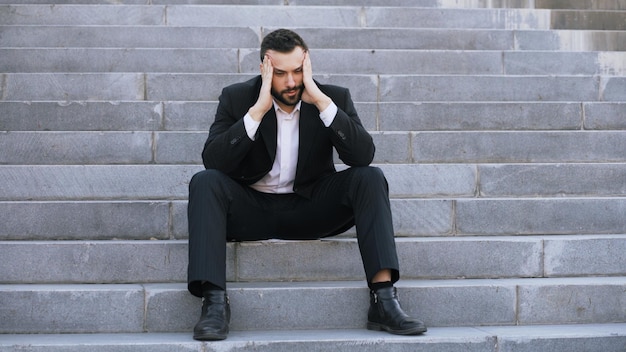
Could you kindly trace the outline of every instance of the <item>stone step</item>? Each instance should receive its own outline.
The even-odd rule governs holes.
[[[495,101],[502,102],[543,102],[547,101],[570,102],[626,101],[626,76],[544,75],[522,76],[500,75],[411,75],[407,74],[389,75],[338,75],[315,76],[322,83],[342,85],[351,89],[353,100],[357,102],[430,102],[434,101],[475,102]],[[0,76],[4,83],[1,92],[4,100],[11,101],[212,101],[217,101],[224,86],[254,77],[257,74],[211,74],[127,73],[7,73]]]
[[[212,27],[263,27],[269,24],[275,27],[318,27],[435,28],[509,29],[550,29],[552,11],[538,9],[453,9],[406,7],[318,6],[282,6],[216,5],[212,6],[194,5],[54,5],[0,5],[0,23],[7,25],[153,25]]]
[[[423,7],[448,8],[522,8],[555,9],[602,10],[626,10],[626,2],[622,0],[579,0],[575,2],[564,0],[436,0],[343,0],[341,5],[346,6]],[[319,6],[336,5],[335,0],[309,0],[302,2],[291,0],[287,2],[283,0],[237,0],[235,5],[259,5],[292,6],[296,5]],[[158,5],[181,5],[188,4],[197,5],[201,4],[208,5],[223,5],[234,4],[229,0],[150,0],[149,4]],[[55,0],[53,4],[113,4],[142,5],[147,4],[147,0]],[[20,0],[20,4],[50,4],[52,0]],[[0,4],[15,4],[17,0],[0,0]]]
[[[614,163],[492,164],[372,164],[383,170],[389,183],[391,199],[418,198],[429,198],[438,199],[442,197],[465,198],[484,197],[501,198],[564,197],[620,197],[626,195],[626,162]],[[0,200],[5,201],[140,200],[186,200],[188,183],[194,173],[203,169],[202,165],[1,165],[0,172],[3,183],[0,193]],[[346,167],[342,165],[336,165],[339,170]]]
[[[558,236],[502,236],[410,238],[398,237],[396,241],[403,279],[454,279],[519,278],[544,277],[548,278],[599,275],[606,276],[626,276],[626,235],[580,235]],[[0,280],[1,284],[39,284],[70,283],[75,284],[124,283],[132,284],[173,282],[184,283],[186,279],[188,249],[187,240],[133,240],[97,241],[82,240],[78,241],[0,241],[0,271],[4,273]],[[229,243],[227,247],[227,280],[233,282],[271,282],[364,280],[364,275],[356,238],[341,237],[310,241],[269,241]]]
[[[626,30],[626,22],[624,19],[626,15],[626,11],[606,11],[602,10],[588,11],[566,10],[562,11],[555,10],[557,11],[552,11],[551,18],[551,28],[556,29],[596,30],[618,30],[622,31]]]
[[[382,102],[378,103],[354,103],[364,126],[370,131],[519,131],[626,130],[626,102],[521,102]],[[213,120],[217,106],[216,102],[123,101],[105,102],[42,102],[0,101],[0,124],[5,131],[185,131],[206,132]]]
[[[421,336],[400,336],[360,329],[258,331],[232,331],[227,340],[214,342],[201,342],[192,340],[190,331],[182,333],[144,333],[126,334],[4,335],[0,343],[0,351],[5,352],[29,351],[66,352],[83,351],[87,348],[94,352],[106,352],[131,347],[134,352],[195,351],[199,352],[224,350],[233,351],[321,351],[372,352],[381,350],[399,352],[427,351],[432,352],[523,352],[550,351],[591,352],[622,352],[626,341],[626,324],[579,324],[571,325],[449,327],[430,327],[427,333]]]
[[[554,50],[577,51],[626,51],[626,33],[618,31],[524,30],[478,29],[382,28],[305,28],[291,28],[300,34],[311,48],[322,49],[382,49],[441,50]],[[259,48],[260,38],[276,28],[268,27],[192,27],[150,26],[122,26],[14,25],[12,26],[0,26],[0,47],[48,47],[143,48]]]
[[[626,131],[474,131],[435,132],[383,131],[371,133],[377,148],[373,163],[402,164],[427,163],[451,163],[455,164],[490,163],[504,164],[521,163],[625,163],[626,157],[623,152],[626,148]],[[70,131],[64,132],[9,132],[0,135],[0,147],[7,152],[0,155],[0,164],[21,165],[93,165],[116,164],[202,164],[201,153],[208,132],[155,132],[147,131],[125,132]],[[337,157],[336,162],[342,163]]]
[[[626,52],[576,52],[496,51],[384,50],[322,49],[311,52],[317,75],[338,74],[451,75],[564,75],[611,75],[626,76]],[[258,50],[229,48],[225,49],[172,49],[60,48],[0,48],[0,65],[5,73],[76,73],[123,72],[194,73],[237,73],[256,74],[259,69]]]
[[[626,277],[606,277],[476,280],[403,280],[396,286],[404,309],[410,315],[419,317],[430,327],[454,327],[484,325],[603,324],[626,322],[626,310],[623,293],[626,288]],[[44,285],[0,285],[0,300],[4,318],[0,322],[0,333],[97,333],[182,332],[191,330],[197,320],[201,306],[200,299],[190,295],[184,283],[168,284]],[[361,329],[365,327],[368,301],[368,290],[364,282],[343,281],[339,282],[230,283],[228,287],[232,313],[231,330],[254,330]]]
[[[623,218],[626,213],[626,197],[540,197],[536,196],[529,198],[454,198],[432,199],[412,198],[391,200],[395,233],[399,236],[505,236],[542,235],[626,234],[626,223]],[[162,200],[130,201],[119,200],[97,201],[26,201],[0,202],[0,220],[3,225],[0,229],[0,240],[101,240],[120,239],[124,240],[183,239],[187,237],[187,202],[183,200],[167,200],[172,196],[165,196]],[[159,185],[155,182],[142,185],[143,190],[149,185]],[[108,182],[115,182],[119,178],[114,178]]]

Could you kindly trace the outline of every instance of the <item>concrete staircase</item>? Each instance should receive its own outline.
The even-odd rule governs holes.
[[[338,1],[224,0],[0,0],[0,271],[0,351],[490,351],[626,351],[626,1],[570,1],[548,0],[360,0]],[[200,301],[186,292],[187,235],[186,204],[188,180],[201,166],[200,155],[222,86],[258,74],[258,48],[262,34],[282,26],[297,30],[310,45],[316,79],[349,87],[362,119],[378,145],[375,162],[389,178],[403,279],[398,286],[404,309],[428,323],[429,333],[418,337],[402,337],[365,330],[368,293],[353,231],[330,240],[307,242],[272,241],[234,244],[228,246],[228,275],[233,314],[229,339],[206,344],[191,339],[191,330],[199,315]]]

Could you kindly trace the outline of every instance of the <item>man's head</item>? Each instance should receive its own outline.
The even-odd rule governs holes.
[[[303,61],[308,48],[300,36],[292,31],[284,29],[280,29],[268,34],[263,40],[261,46],[261,62],[267,56],[271,62],[273,69],[272,87],[271,92],[281,108],[286,111],[290,111],[301,99],[304,90],[303,77]],[[263,63],[261,63],[261,71]]]
[[[308,52],[308,47],[302,38],[296,33],[290,30],[284,29],[278,29],[265,36],[261,43],[260,58],[262,63],[268,50],[270,50],[281,53],[289,53],[299,46],[304,52]]]

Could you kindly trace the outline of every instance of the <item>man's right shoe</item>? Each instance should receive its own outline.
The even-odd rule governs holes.
[[[222,340],[226,339],[229,331],[230,313],[230,308],[228,296],[224,290],[208,290],[203,293],[203,302],[202,311],[200,319],[194,328],[194,339],[203,341]]]

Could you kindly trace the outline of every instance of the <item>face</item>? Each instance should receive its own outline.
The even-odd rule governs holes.
[[[302,48],[297,47],[289,53],[282,53],[271,50],[267,50],[267,54],[270,58],[273,66],[273,75],[271,92],[281,109],[287,112],[291,112],[296,104],[300,101],[304,89],[303,80],[303,68],[304,52]]]

